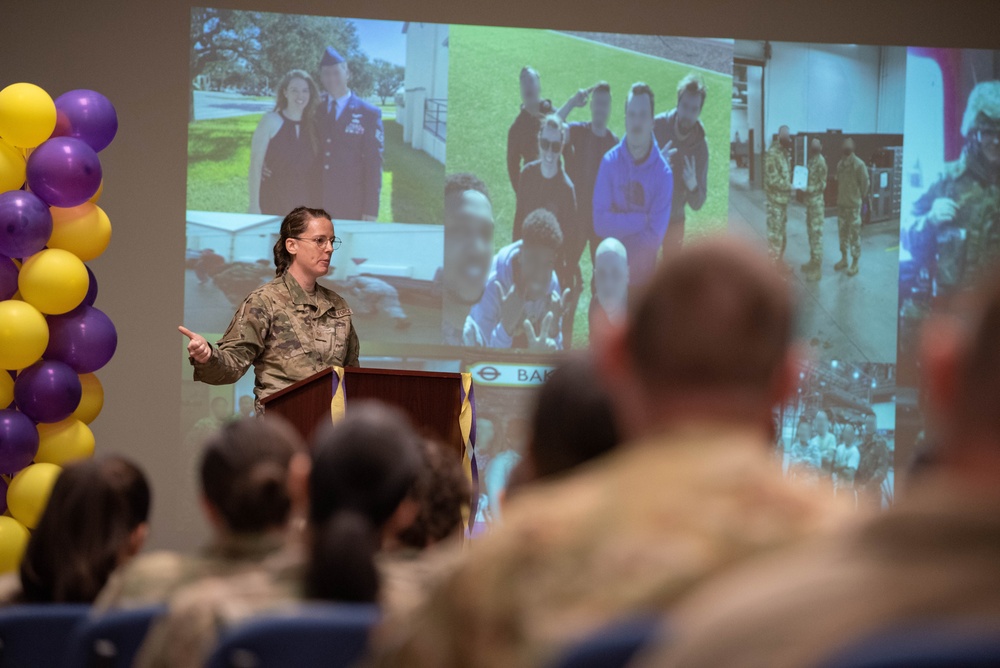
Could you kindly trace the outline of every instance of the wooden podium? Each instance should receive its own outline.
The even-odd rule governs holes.
[[[365,399],[374,399],[399,408],[405,412],[419,431],[442,442],[453,449],[461,456],[464,446],[459,420],[462,404],[462,377],[460,373],[446,373],[372,368],[346,367],[344,375],[345,410],[349,413],[353,402]],[[273,393],[261,401],[266,414],[277,414],[288,420],[308,441],[321,423],[328,424],[331,420],[331,401],[333,397],[334,371],[327,369]]]

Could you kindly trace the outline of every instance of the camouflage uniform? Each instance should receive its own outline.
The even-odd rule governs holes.
[[[387,622],[374,639],[374,665],[454,667],[549,666],[566,647],[611,621],[636,612],[665,611],[709,575],[740,560],[811,533],[843,516],[836,501],[782,479],[780,466],[769,453],[769,442],[753,433],[691,425],[685,429],[617,449],[598,467],[590,467],[556,481],[525,489],[504,508],[504,526],[471,545],[453,571],[431,587],[429,595],[408,617]]]
[[[857,489],[872,500],[878,499],[880,506],[881,498],[881,486],[892,466],[892,456],[885,440],[875,435],[868,435],[860,446],[860,459],[854,481]]]
[[[258,413],[262,412],[260,401],[274,392],[332,366],[357,366],[360,346],[351,318],[352,312],[345,300],[336,293],[317,284],[314,294],[308,295],[288,272],[250,293],[243,302],[222,338],[213,349],[209,360],[203,364],[190,360],[194,368],[194,380],[216,385],[233,383],[243,375],[252,363],[255,371],[255,406]]]
[[[828,172],[826,161],[822,154],[818,153],[810,158],[808,164],[808,183],[806,191],[806,215],[807,229],[810,251],[810,263],[818,267],[822,261],[823,251],[823,230],[825,209],[824,194],[826,188]]]
[[[94,603],[95,612],[101,612],[114,609],[124,609],[164,603],[179,589],[205,578],[233,575],[259,566],[264,559],[278,552],[285,543],[283,534],[266,533],[237,536],[232,535],[214,542],[196,556],[166,551],[149,553],[138,556],[112,575]]]
[[[860,240],[862,200],[868,195],[870,182],[867,168],[862,160],[852,154],[841,159],[837,167],[838,190],[837,202],[838,210],[838,231],[842,260],[846,260],[849,248],[853,259],[853,264],[856,265],[861,253]]]
[[[151,626],[133,664],[139,668],[200,668],[204,666],[221,633],[238,624],[262,613],[276,613],[284,609],[291,609],[305,598],[303,589],[304,559],[300,545],[296,544],[279,552],[263,562],[260,567],[229,577],[211,577],[202,579],[178,590],[170,601],[167,613]]]
[[[776,139],[765,154],[764,187],[767,199],[767,235],[770,255],[775,259],[782,259],[786,244],[787,210],[792,188],[791,165],[787,152]]]
[[[930,269],[939,291],[948,294],[972,284],[976,276],[984,269],[994,266],[1000,257],[1000,169],[991,166],[975,152],[966,150],[959,160],[948,165],[942,178],[931,186],[914,204],[913,213],[916,220],[909,233],[909,248],[917,263]],[[926,217],[937,198],[948,198],[956,201],[958,210],[954,220],[939,226],[927,222]]]

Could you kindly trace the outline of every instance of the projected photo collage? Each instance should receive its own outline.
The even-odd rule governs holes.
[[[995,157],[1000,161],[1000,101],[997,52],[635,35],[390,21],[200,8],[192,9],[186,230],[185,325],[215,342],[249,294],[275,276],[273,249],[283,216],[298,205],[322,208],[333,218],[337,246],[324,285],[344,297],[352,310],[364,366],[473,372],[483,419],[483,464],[494,465],[490,495],[502,494],[504,470],[516,463],[534,391],[566,351],[586,348],[606,329],[622,320],[629,302],[660,263],[703,234],[728,233],[752,240],[785,265],[802,303],[799,333],[810,349],[797,400],[775,412],[776,446],[790,475],[810,475],[865,505],[890,504],[895,465],[904,465],[926,437],[916,382],[915,331],[934,302],[966,286],[1000,249]],[[184,354],[184,428],[194,449],[204,434],[235,415],[253,413],[253,375],[225,387],[194,383]],[[498,502],[486,495],[484,523]]]

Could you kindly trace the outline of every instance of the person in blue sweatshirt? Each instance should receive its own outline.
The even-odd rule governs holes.
[[[647,84],[639,82],[632,85],[626,103],[626,134],[622,141],[606,153],[599,168],[593,196],[594,232],[601,238],[613,237],[618,239],[626,248],[629,266],[630,287],[640,286],[651,277],[670,218],[674,183],[670,166],[658,149],[653,135],[655,102],[653,92]]]
[[[470,316],[477,324],[485,339],[485,346],[495,348],[522,348],[534,350],[559,350],[563,349],[561,327],[564,305],[568,300],[569,289],[562,293],[555,271],[564,237],[555,216],[546,209],[536,209],[527,215],[523,223],[521,239],[500,249],[494,257],[483,297],[471,310]]]

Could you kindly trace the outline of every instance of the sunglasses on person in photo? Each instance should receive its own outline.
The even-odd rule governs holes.
[[[562,146],[562,142],[555,141],[551,141],[543,138],[539,140],[540,148],[544,151],[550,151],[556,153],[560,153]]]

